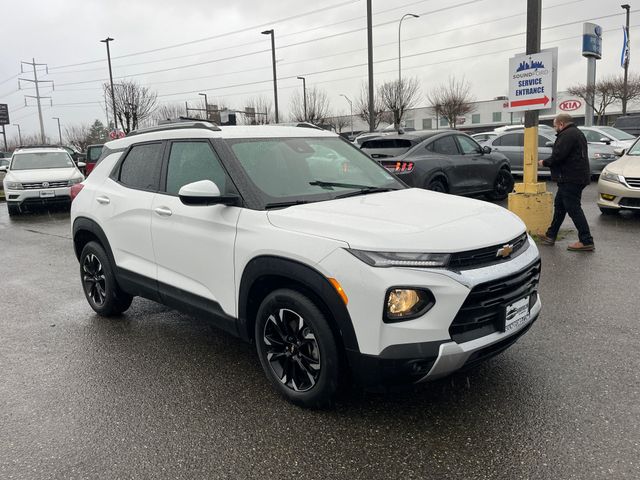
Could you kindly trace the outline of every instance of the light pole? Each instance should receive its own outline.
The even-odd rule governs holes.
[[[19,124],[11,124],[15,126],[16,126],[18,130],[19,140],[19,144],[22,145],[21,129]]]
[[[273,73],[274,94],[275,114],[275,124],[279,123],[278,105],[277,86],[276,63],[275,49],[275,45],[274,30],[270,29],[271,30],[266,30],[261,32],[262,34],[271,36],[272,57]]]
[[[61,131],[60,118],[56,117],[52,117],[52,119],[57,120],[59,135],[59,144],[62,145],[62,138]]]
[[[307,107],[306,86],[306,81],[305,77],[298,76],[297,79],[298,79],[302,80],[303,84],[303,95],[304,113],[304,117],[305,123],[308,119],[307,112]]]
[[[401,103],[401,97],[403,93],[402,85],[401,80],[401,30],[402,22],[406,17],[419,18],[419,15],[413,14],[406,14],[401,17],[399,22],[398,33],[398,92],[397,101]],[[400,123],[398,120],[398,125],[395,125],[400,132]]]
[[[199,95],[204,96],[205,108],[205,116],[206,120],[209,120],[208,105],[207,94],[205,93],[199,93]]]
[[[110,83],[110,87],[112,100],[113,113],[114,121],[114,127],[117,131],[117,114],[115,97],[111,63],[109,42],[113,41],[114,39],[110,37],[106,37],[108,38],[99,41],[106,44],[108,63]]]
[[[630,43],[629,34],[630,8],[630,4],[624,4],[620,6],[626,11],[625,44],[624,46],[625,50],[623,53],[624,69],[623,98],[622,103],[622,115],[626,115],[627,105],[628,79],[629,53],[629,41]]]
[[[354,133],[353,128],[353,112],[352,101],[344,94],[340,94],[340,96],[344,97],[348,102],[350,106],[350,113],[351,133],[352,138]]]

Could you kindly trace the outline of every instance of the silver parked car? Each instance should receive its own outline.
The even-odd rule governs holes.
[[[501,153],[509,159],[512,173],[517,174],[523,174],[524,142],[524,129],[519,130],[511,130],[503,133],[491,140],[485,142],[485,145],[491,147],[492,151]],[[589,143],[588,148],[589,159],[591,170],[591,175],[598,176],[607,165],[618,158],[614,151],[613,147],[605,144]],[[540,129],[538,133],[538,153],[539,159],[546,159],[550,157],[552,152],[552,146],[555,141],[555,132],[552,132],[547,129]],[[539,174],[542,176],[549,176],[551,171],[546,167],[539,167]]]
[[[635,142],[636,138],[632,135],[616,128],[607,126],[593,126],[589,127],[581,126],[579,128],[583,133],[589,143],[594,143],[610,145],[611,147],[616,148],[628,149]]]

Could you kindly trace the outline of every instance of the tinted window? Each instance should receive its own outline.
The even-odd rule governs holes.
[[[524,147],[524,133],[510,133],[502,136],[499,145],[503,146],[518,147]],[[494,146],[499,144],[494,141]]]
[[[122,164],[120,170],[119,181],[125,185],[135,188],[149,190],[154,190],[158,188],[159,183],[162,159],[163,147],[161,143],[139,145],[132,147]]]
[[[431,151],[441,154],[448,155],[458,155],[459,153],[454,139],[452,135],[450,135],[434,140],[427,148]]]
[[[456,136],[463,154],[467,155],[468,154],[477,154],[480,148],[478,144],[474,141],[467,137],[460,135]]]
[[[166,193],[177,195],[181,187],[190,183],[202,180],[211,180],[217,185],[221,193],[231,193],[227,191],[227,176],[215,153],[211,148],[209,144],[205,142],[177,142],[172,144],[169,159],[167,175],[166,188]]]
[[[97,161],[100,156],[102,152],[102,146],[98,146],[100,147],[89,147],[87,150],[87,161],[93,163]]]

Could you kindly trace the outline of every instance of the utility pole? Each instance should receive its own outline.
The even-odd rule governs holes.
[[[106,37],[108,38],[99,41],[106,44],[109,73],[110,83],[110,88],[112,100],[112,104],[114,121],[114,127],[117,131],[117,113],[115,96],[113,79],[110,52],[109,42],[114,41],[114,39],[110,37]],[[122,124],[123,129],[124,131],[124,127]]]
[[[305,77],[298,76],[297,79],[298,79],[302,80],[303,84],[303,94],[304,114],[304,121],[308,121],[307,108],[306,86],[306,81]]]
[[[373,51],[372,18],[372,0],[367,0],[367,30],[368,52],[368,75],[369,111],[369,131],[373,133],[375,123],[374,100],[374,91],[373,68]]]
[[[21,88],[20,81],[29,82],[35,84],[36,96],[25,95],[25,97],[36,99],[37,103],[39,118],[41,138],[41,142],[45,144],[45,135],[41,104],[41,98],[47,98],[51,99],[51,97],[40,97],[39,83],[51,83],[53,88],[53,81],[47,80],[38,80],[37,75],[37,66],[45,66],[46,72],[48,75],[48,66],[45,64],[37,64],[34,59],[30,62],[21,61],[21,73],[25,73],[23,67],[25,65],[30,65],[33,69],[33,79],[21,78],[18,79],[19,89]],[[25,100],[25,107],[26,105],[26,98]]]
[[[61,129],[60,118],[58,117],[52,117],[52,119],[57,120],[59,135],[59,144],[62,145],[62,138]]]
[[[17,127],[18,131],[19,140],[19,144],[22,145],[21,128],[19,124],[12,124]],[[6,145],[5,148],[6,150]]]
[[[623,47],[623,55],[624,77],[623,90],[622,111],[622,115],[626,115],[627,107],[628,83],[628,71],[630,56],[630,48],[629,44],[630,40],[629,35],[630,9],[630,4],[625,4],[620,6],[626,11],[625,41],[625,45]]]
[[[275,124],[279,123],[278,98],[277,87],[276,63],[274,30],[272,29],[260,32],[265,35],[270,35],[271,39],[272,57],[273,76],[274,94],[275,118]]]

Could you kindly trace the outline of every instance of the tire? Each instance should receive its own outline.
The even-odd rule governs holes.
[[[20,207],[17,205],[11,205],[8,203],[7,202],[7,207],[9,216],[15,216],[20,214],[21,212]]]
[[[502,167],[499,171],[494,182],[494,190],[485,196],[490,200],[495,201],[502,200],[506,199],[513,190],[515,182],[514,178],[510,171]]]
[[[299,292],[288,289],[279,289],[269,294],[262,302],[258,310],[255,325],[255,341],[257,353],[264,371],[274,388],[292,403],[302,407],[315,408],[325,408],[333,405],[340,378],[339,357],[337,345],[331,329],[325,316],[309,298]]]
[[[446,185],[440,178],[437,178],[430,181],[427,186],[427,190],[443,193],[448,193],[448,191]]]
[[[118,315],[127,310],[131,304],[133,297],[120,289],[116,281],[112,266],[102,246],[96,242],[88,242],[80,254],[80,276],[85,296],[93,310],[100,315],[106,317]]]
[[[617,215],[619,212],[619,210],[617,209],[603,207],[599,207],[601,214],[606,215]]]

